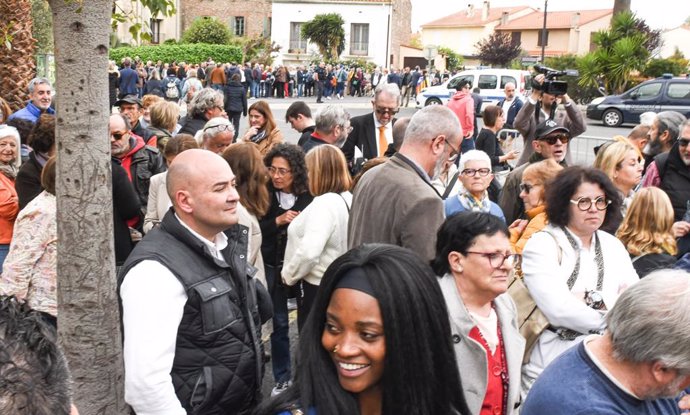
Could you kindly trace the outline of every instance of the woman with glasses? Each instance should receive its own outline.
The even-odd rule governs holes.
[[[243,141],[252,142],[257,144],[262,155],[267,155],[274,146],[284,141],[283,135],[277,126],[270,108],[266,101],[261,100],[252,104],[248,109],[250,127],[247,131],[242,139]]]
[[[621,208],[621,214],[624,218],[635,194],[635,190],[642,178],[643,166],[641,152],[623,137],[623,141],[613,141],[602,146],[597,153],[593,167],[601,170],[608,176],[619,191],[623,200]],[[611,229],[613,234],[616,229]]]
[[[480,212],[462,212],[446,220],[437,233],[436,256],[432,263],[435,273],[440,276],[439,282],[447,305],[458,368],[463,380],[462,384],[464,397],[472,414],[512,414],[520,395],[520,371],[525,342],[518,330],[516,306],[510,296],[506,294],[511,272],[520,257],[511,250],[508,230],[504,222],[492,215]]]
[[[605,328],[605,313],[614,303],[619,294],[638,279],[627,251],[621,242],[612,235],[599,230],[620,213],[621,198],[619,192],[608,177],[596,168],[569,167],[560,172],[546,190],[546,213],[550,222],[542,231],[534,234],[527,243],[523,251],[522,268],[525,283],[533,299],[550,324],[539,336],[533,349],[528,354],[528,362],[523,367],[522,387],[525,395],[546,366],[563,352],[579,343],[588,334],[602,332]]]
[[[489,199],[487,190],[493,178],[491,171],[491,161],[488,155],[482,151],[478,150],[470,150],[462,154],[459,164],[459,170],[460,174],[459,178],[463,185],[463,189],[456,195],[448,198],[444,202],[446,218],[457,213],[467,211],[482,212],[489,213],[498,217],[505,223],[505,218],[501,209],[498,205]]]
[[[535,233],[542,230],[546,226],[547,220],[545,198],[546,189],[550,181],[564,168],[552,159],[548,159],[528,165],[523,172],[522,177],[522,181],[519,186],[520,190],[520,198],[523,202],[525,209],[525,213],[528,219],[519,219],[512,223],[509,228],[511,245],[515,252],[522,253],[525,245],[531,236]]]
[[[291,223],[288,228],[288,240],[285,253],[285,262],[281,273],[283,282],[288,285],[298,287],[297,303],[298,307],[298,326],[301,332],[319,287],[324,271],[336,258],[347,251],[347,233],[349,214],[352,198],[350,191],[352,181],[344,155],[340,149],[333,145],[325,144],[314,148],[308,152],[305,158],[307,168],[309,172],[309,189],[314,198],[313,202],[299,215]]]
[[[283,392],[290,385],[291,373],[289,339],[288,334],[289,326],[287,305],[288,289],[281,280],[281,275],[288,238],[288,227],[292,222],[311,202],[313,198],[309,191],[307,168],[302,149],[296,145],[281,143],[272,148],[263,159],[270,178],[268,189],[270,204],[267,212],[259,221],[262,234],[262,252],[268,288],[272,298],[274,310],[273,323],[273,332],[271,336],[271,359],[275,385],[272,395]]]

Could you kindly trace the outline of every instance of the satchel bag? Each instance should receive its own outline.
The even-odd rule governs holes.
[[[547,318],[537,306],[523,280],[523,275],[520,264],[517,265],[507,291],[512,298],[516,306],[517,312],[517,321],[520,334],[526,339],[525,348],[525,352],[523,358],[523,364],[527,363],[538,338],[542,333],[550,324]],[[549,232],[545,232],[551,235],[558,248],[558,263],[561,264],[562,258],[562,251],[554,235]]]

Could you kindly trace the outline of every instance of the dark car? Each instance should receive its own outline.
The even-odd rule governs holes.
[[[632,123],[636,124],[640,122],[639,115],[646,112],[676,111],[690,118],[690,78],[675,78],[671,75],[665,75],[658,78],[644,82],[620,95],[614,95],[597,98],[588,105],[586,113],[588,119],[602,120],[605,126],[616,127],[624,123]]]

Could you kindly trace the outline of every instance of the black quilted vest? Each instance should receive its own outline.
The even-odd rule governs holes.
[[[175,354],[171,375],[177,397],[189,414],[212,415],[249,414],[260,398],[260,392],[262,369],[260,335],[260,325],[253,276],[254,268],[247,264],[248,231],[244,226],[236,225],[225,232],[228,237],[228,246],[222,253],[227,263],[218,260],[207,252],[207,247],[178,222],[171,209],[165,216],[160,227],[152,230],[136,247],[123,266],[118,283],[118,290],[127,272],[135,265],[144,260],[155,260],[170,270],[185,288],[188,298],[177,334]]]
[[[690,168],[684,164],[679,154],[678,143],[675,143],[671,150],[667,153],[663,153],[655,157],[661,180],[659,188],[665,191],[671,200],[674,212],[675,221],[681,221],[687,209],[687,203],[690,198]]]

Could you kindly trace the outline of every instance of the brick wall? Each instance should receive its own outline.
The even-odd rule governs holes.
[[[182,25],[182,31],[189,27],[196,18],[207,16],[215,17],[222,21],[232,28],[232,20],[237,16],[244,16],[245,35],[250,37],[263,35],[265,29],[270,33],[271,0],[182,0],[180,9]]]
[[[410,0],[393,0],[393,10],[391,18],[391,47],[389,53],[393,55],[393,62],[389,65],[400,69],[402,67],[402,63],[400,55],[400,45],[409,45],[411,33],[411,12],[412,8]]]

